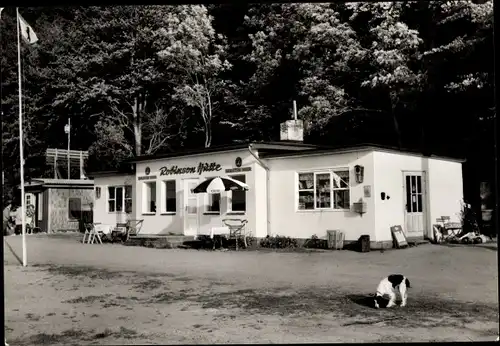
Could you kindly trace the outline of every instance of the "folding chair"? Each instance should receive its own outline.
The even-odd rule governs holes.
[[[91,235],[91,231],[93,227],[93,224],[91,223],[84,223],[84,227],[85,231],[83,236],[82,243],[84,243],[84,245],[87,241],[87,244],[90,240]]]
[[[223,223],[228,227],[230,231],[229,238],[231,239],[235,239],[236,243],[236,250],[238,250],[238,242],[239,238],[243,238],[244,247],[247,248],[246,237],[245,227],[248,221],[243,219],[222,219]]]
[[[127,221],[126,232],[126,240],[124,241],[128,241],[130,237],[134,237],[138,235],[142,228],[143,223],[144,219],[140,219],[138,220],[129,220]]]

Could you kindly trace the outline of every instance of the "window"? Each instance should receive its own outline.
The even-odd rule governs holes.
[[[144,192],[145,196],[144,201],[146,205],[144,206],[143,210],[148,213],[156,213],[156,182],[145,182],[144,185]]]
[[[237,212],[245,212],[246,210],[246,191],[234,190],[236,191],[232,191],[227,195],[230,195],[229,204],[228,210],[230,211]],[[246,179],[245,175],[236,175],[232,176],[229,176],[233,179],[239,181],[243,183],[246,183]]]
[[[71,219],[80,219],[81,215],[81,199],[79,198],[69,198],[68,203],[68,218]]]
[[[176,211],[176,181],[174,180],[163,181],[164,189],[164,208],[163,212],[170,213],[175,213]]]
[[[350,209],[350,199],[349,176],[349,170],[341,170],[332,172],[333,178],[333,183],[334,205],[334,209]]]
[[[207,193],[206,195],[207,200],[206,207],[206,212],[211,213],[220,213],[220,209],[221,195],[220,193]],[[206,179],[210,179],[212,178],[208,178]]]
[[[132,213],[132,186],[128,185],[126,186],[112,186],[108,187],[108,212],[121,212],[125,211],[127,213]]]
[[[341,209],[349,209],[350,205],[349,176],[349,170],[337,170],[333,171],[304,173],[298,173],[298,210],[304,210]]]
[[[132,186],[125,186],[125,194],[124,198],[125,210],[126,213],[131,213],[132,211]]]

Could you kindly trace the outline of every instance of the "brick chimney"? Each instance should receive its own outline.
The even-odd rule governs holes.
[[[280,124],[280,141],[284,141],[303,142],[303,135],[304,129],[303,120],[297,119],[297,114],[296,101],[293,101],[293,120],[288,120]]]

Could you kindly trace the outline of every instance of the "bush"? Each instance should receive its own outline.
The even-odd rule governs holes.
[[[277,235],[273,237],[272,237],[268,236],[260,241],[260,246],[264,248],[283,249],[296,248],[298,247],[297,240],[289,237],[286,237]]]
[[[256,238],[251,236],[247,236],[246,239],[247,247],[250,248],[256,243]],[[238,245],[240,248],[244,248],[244,242],[242,238],[238,238]]]

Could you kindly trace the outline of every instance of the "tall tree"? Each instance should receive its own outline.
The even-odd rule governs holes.
[[[163,46],[158,30],[167,25],[167,17],[173,8],[166,6],[114,6],[112,7],[93,7],[77,9],[69,40],[71,45],[53,66],[53,70],[57,69],[68,73],[67,78],[60,78],[56,86],[60,92],[53,103],[54,107],[62,106],[76,116],[86,120],[94,120],[96,140],[91,149],[92,152],[104,154],[106,147],[114,146],[121,148],[118,152],[125,156],[154,152],[164,146],[169,134],[158,133],[152,124],[162,123],[161,129],[165,130],[171,128],[163,125],[168,119],[174,125],[176,114],[172,104],[165,101],[165,95],[169,95],[172,88],[171,80],[157,56],[158,46]],[[123,158],[112,154],[108,151],[108,158]],[[152,145],[143,148],[148,143]]]
[[[177,85],[174,89],[174,98],[181,100],[189,107],[195,107],[199,112],[202,121],[205,138],[205,147],[209,147],[212,142],[212,122],[223,92],[229,82],[224,77],[224,72],[231,70],[231,65],[225,57],[227,46],[225,39],[221,34],[217,35],[212,25],[213,18],[209,15],[205,6],[198,5],[180,6],[166,16],[165,20],[167,25],[159,30],[159,35],[165,42],[158,54],[172,72],[180,72],[180,78],[176,78]]]

